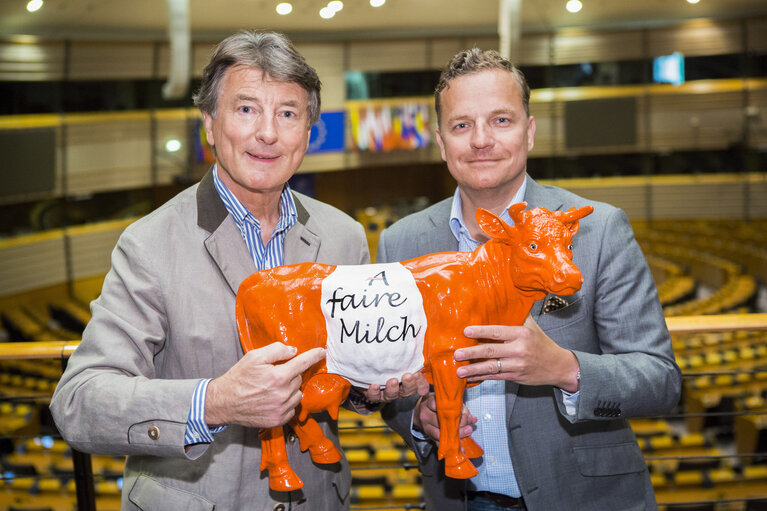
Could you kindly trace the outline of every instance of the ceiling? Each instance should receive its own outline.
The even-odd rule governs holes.
[[[279,0],[189,0],[191,30],[193,40],[219,39],[241,28],[263,28],[281,31],[297,39],[330,39],[407,36],[452,36],[464,34],[496,34],[499,0],[389,0],[380,8],[372,8],[366,0],[346,0],[344,8],[333,18],[326,20],[319,17],[319,10],[327,4],[326,0],[293,0],[294,10],[289,16],[279,16],[274,9]],[[0,37],[14,35],[30,35],[56,39],[163,39],[167,37],[168,6],[164,0],[47,0],[37,13],[26,12],[26,0],[0,0]],[[684,0],[582,0],[583,8],[578,14],[569,14],[564,7],[567,0],[521,0],[521,32],[549,31],[570,27],[636,27],[661,24],[671,24],[694,18],[729,18],[767,15],[767,0],[702,0],[693,6]]]

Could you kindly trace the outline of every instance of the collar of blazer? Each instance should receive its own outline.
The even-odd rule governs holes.
[[[218,193],[215,188],[211,167],[202,178],[199,184],[196,195],[198,215],[198,226],[210,232],[214,232],[221,224],[227,216],[228,212]],[[310,216],[308,212],[300,201],[296,193],[292,193],[297,213],[297,219],[299,223],[306,225]]]
[[[226,225],[222,225],[230,215],[214,186],[212,172],[208,171],[201,180],[196,193],[197,211],[197,225],[211,234],[204,241],[205,247],[232,290],[236,294],[242,281],[254,271],[254,263],[242,239],[240,232],[232,219]],[[285,237],[285,264],[303,261],[313,261],[317,259],[320,243],[320,238],[305,227],[311,216],[294,192],[293,194],[298,220]]]

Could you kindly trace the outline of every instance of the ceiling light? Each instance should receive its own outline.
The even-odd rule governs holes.
[[[582,8],[582,3],[578,0],[569,0],[566,5],[566,7],[567,11],[571,13],[575,13],[579,12]]]
[[[324,19],[328,19],[332,18],[335,14],[334,10],[328,7],[325,7],[321,9],[319,13],[322,18]]]
[[[384,5],[386,0],[370,0],[369,2],[372,7],[379,7]]]
[[[687,2],[691,4],[695,4],[699,3],[699,0],[687,0]]]
[[[293,9],[293,7],[291,3],[286,2],[282,2],[277,5],[275,9],[278,14],[282,15],[286,15],[291,13]]]
[[[335,12],[338,12],[343,9],[344,5],[342,1],[338,0],[333,0],[328,3],[327,7],[331,9]]]
[[[26,9],[30,12],[34,12],[38,10],[42,7],[43,3],[43,0],[30,0],[27,5]]]
[[[170,153],[176,152],[180,150],[182,146],[181,142],[177,139],[171,139],[166,142],[165,147],[166,151]]]

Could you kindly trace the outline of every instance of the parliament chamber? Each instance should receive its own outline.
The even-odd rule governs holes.
[[[627,213],[655,280],[683,378],[682,398],[670,415],[630,419],[648,467],[660,509],[694,511],[767,510],[767,11],[758,16],[684,21],[674,24],[523,32],[519,62],[533,87],[530,108],[538,127],[527,170],[533,178],[621,208]],[[200,178],[211,163],[200,128],[200,116],[188,97],[169,102],[160,96],[171,51],[165,41],[0,37],[0,91],[9,100],[0,107],[0,146],[6,156],[0,182],[0,511],[119,510],[124,458],[78,453],[61,440],[47,408],[51,395],[90,317],[89,303],[98,296],[115,243],[124,228]],[[445,59],[464,46],[498,47],[497,34],[474,34],[345,39],[296,37],[297,47],[318,70],[324,83],[323,113],[344,113],[340,147],[310,151],[290,186],[348,212],[365,227],[372,258],[382,228],[453,193],[456,184],[445,169],[433,133],[436,120],[430,91]],[[421,480],[415,456],[376,413],[364,416],[342,409],[339,419],[341,443],[352,470],[352,510],[423,508]],[[366,145],[381,111],[417,126],[392,147]],[[687,80],[678,85],[653,80],[653,59],[679,52],[685,55]],[[216,40],[197,37],[192,43],[192,88]]]

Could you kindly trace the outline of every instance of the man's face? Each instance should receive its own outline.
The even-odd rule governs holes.
[[[463,190],[476,192],[492,190],[511,197],[524,180],[528,152],[534,147],[535,119],[526,115],[524,108],[520,86],[512,74],[504,70],[492,69],[458,77],[449,82],[448,87],[441,92],[441,120],[437,132],[437,139],[444,159],[450,172]]]
[[[298,84],[275,81],[259,69],[245,66],[235,66],[227,70],[222,81],[215,119],[208,114],[203,114],[208,142],[215,145],[219,176],[236,197],[247,205],[253,193],[281,192],[284,184],[297,170],[307,150],[310,132],[307,109],[308,93]]]

